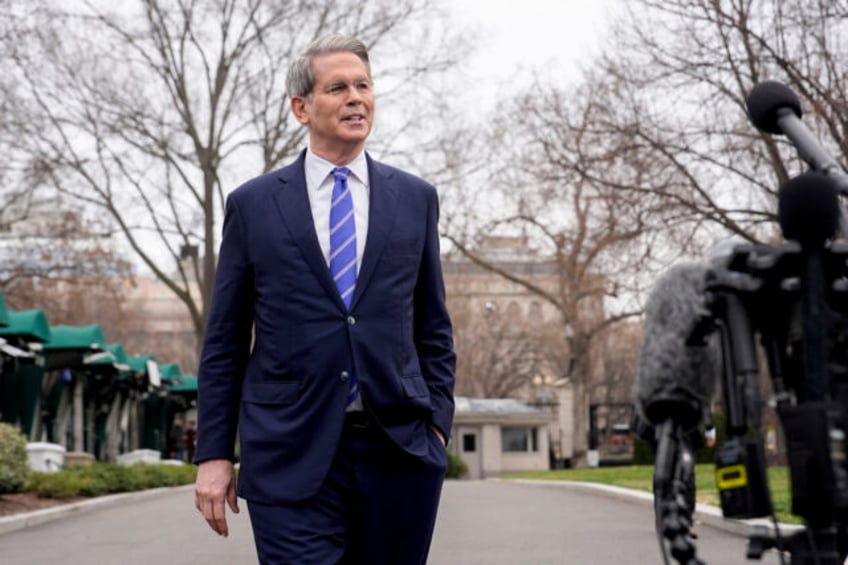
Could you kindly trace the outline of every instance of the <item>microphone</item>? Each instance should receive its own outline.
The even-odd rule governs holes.
[[[773,134],[783,134],[793,143],[802,159],[809,164],[812,169],[834,178],[836,183],[836,188],[840,194],[848,195],[848,176],[833,157],[828,153],[801,120],[802,112],[799,98],[788,86],[775,81],[765,81],[756,84],[747,97],[746,104],[749,117],[754,126],[765,132]]]
[[[785,238],[805,243],[819,244],[832,237],[839,231],[841,210],[836,189],[834,178],[817,171],[809,171],[790,179],[780,187],[778,202],[778,222]]]
[[[703,419],[704,410],[711,400],[714,390],[715,362],[706,338],[713,328],[712,313],[708,305],[706,288],[708,268],[704,265],[682,264],[670,269],[659,278],[648,296],[636,388],[636,407],[638,414],[654,426],[655,434],[654,486],[656,525],[662,552],[666,556],[663,538],[669,540],[673,556],[681,563],[702,564],[695,556],[695,546],[688,533],[691,522],[682,493],[684,473],[691,472],[691,453],[684,439],[685,432],[696,428]]]
[[[715,387],[715,355],[705,339],[707,334],[712,331],[712,318],[705,293],[707,266],[695,264],[684,264],[672,268],[659,278],[648,297],[636,387],[636,406],[645,419],[656,427],[669,419],[683,430],[693,429],[701,423],[705,407],[710,403]]]

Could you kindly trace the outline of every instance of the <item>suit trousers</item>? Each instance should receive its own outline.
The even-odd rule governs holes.
[[[257,501],[247,501],[259,560],[262,565],[292,564],[303,565],[413,565],[426,563],[447,463],[447,453],[437,435],[430,431],[430,450],[424,458],[412,456],[400,448],[373,422],[360,414],[348,417],[330,470],[319,492],[304,502],[281,505],[267,505]]]

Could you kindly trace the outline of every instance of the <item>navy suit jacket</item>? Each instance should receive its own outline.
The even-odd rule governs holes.
[[[233,459],[237,426],[241,449],[238,491],[242,498],[270,504],[302,501],[316,493],[326,476],[342,432],[350,374],[355,370],[365,407],[396,444],[415,457],[427,454],[431,424],[449,435],[452,423],[455,358],[439,253],[437,190],[421,179],[368,158],[369,182],[369,230],[350,310],[346,312],[318,243],[307,194],[303,153],[292,165],[246,182],[228,197],[210,314],[200,362],[196,462],[217,458]]]

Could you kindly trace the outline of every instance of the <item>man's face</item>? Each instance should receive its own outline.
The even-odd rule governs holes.
[[[292,108],[297,119],[310,128],[310,145],[314,153],[331,160],[336,155],[358,153],[362,149],[371,130],[374,110],[374,95],[365,63],[352,52],[333,52],[315,56],[312,62],[315,83],[311,98],[293,97]]]

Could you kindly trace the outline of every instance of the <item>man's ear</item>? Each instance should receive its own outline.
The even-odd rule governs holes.
[[[303,125],[308,126],[309,124],[309,118],[307,108],[306,109],[307,102],[305,98],[300,96],[292,96],[290,103],[292,112],[296,119]]]

